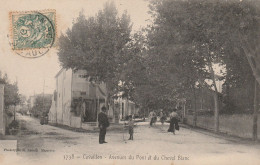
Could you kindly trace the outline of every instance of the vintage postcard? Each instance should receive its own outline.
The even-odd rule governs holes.
[[[260,1],[254,0],[87,0],[1,0],[0,6],[0,165],[39,165],[54,164],[83,165],[95,164],[118,165],[136,164],[191,165],[245,165],[260,165],[260,114],[259,110],[260,58]]]

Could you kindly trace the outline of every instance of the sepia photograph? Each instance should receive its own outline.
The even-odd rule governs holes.
[[[0,160],[0,165],[44,165],[48,164],[77,165],[217,165],[260,165],[260,0],[0,0]]]

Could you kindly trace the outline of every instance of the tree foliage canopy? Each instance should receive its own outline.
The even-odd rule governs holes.
[[[239,0],[224,1],[220,0],[213,1],[203,0],[150,0],[150,12],[153,18],[153,23],[144,30],[131,36],[131,25],[129,16],[126,12],[120,17],[113,3],[106,3],[103,10],[99,11],[96,16],[87,18],[81,13],[66,34],[60,37],[59,56],[61,64],[64,68],[72,68],[73,70],[82,69],[86,70],[93,81],[98,82],[102,81],[107,83],[109,91],[114,94],[122,90],[124,96],[145,107],[161,108],[172,107],[175,103],[177,99],[189,96],[190,91],[200,87],[207,88],[211,90],[213,85],[216,94],[217,92],[215,72],[213,68],[214,63],[222,65],[225,70],[223,75],[219,76],[225,83],[228,87],[239,88],[252,85],[249,83],[253,78],[253,73],[249,64],[248,53],[255,54],[259,51],[259,32],[260,5],[257,1]],[[212,87],[205,83],[206,78],[213,80]],[[252,65],[256,65],[253,61]]]
[[[118,16],[118,12],[113,2],[107,2],[104,7],[104,9],[99,11],[97,15],[93,17],[85,18],[84,14],[80,13],[79,17],[77,19],[73,24],[72,28],[67,30],[66,35],[61,35],[59,42],[59,51],[58,53],[61,64],[64,68],[72,68],[73,70],[82,69],[87,70],[88,74],[94,82],[106,82],[109,92],[116,91],[119,81],[119,76],[121,72],[121,67],[124,61],[122,56],[126,45],[130,42],[131,24],[129,15],[125,12],[120,16]]]
[[[44,95],[38,95],[40,96],[36,96],[35,100],[34,105],[32,108],[32,112],[34,116],[38,117],[39,116],[43,116],[41,115],[45,116],[47,115],[50,109],[52,102],[52,97],[51,95],[47,95],[43,96]]]
[[[17,84],[18,83],[12,83],[14,84],[9,83],[8,77],[6,73],[3,77],[0,71],[0,83],[1,83],[5,85],[4,90],[4,99],[5,109],[8,109],[9,106],[13,105],[15,106],[19,104],[21,100],[20,101],[19,90]]]
[[[206,79],[215,79],[214,72],[212,68],[213,63],[222,64],[227,70],[225,76],[221,78],[227,80],[234,85],[244,84],[248,74],[252,75],[246,56],[247,50],[254,51],[259,47],[259,17],[260,19],[259,4],[257,1],[218,1],[196,0],[188,0],[184,1],[180,0],[155,0],[150,3],[151,14],[154,18],[153,24],[148,29],[149,56],[148,61],[152,67],[153,77],[157,77],[157,82],[161,84],[165,83],[166,86],[174,92],[167,97],[172,97],[181,93],[178,89],[188,89],[198,82],[202,82]]]

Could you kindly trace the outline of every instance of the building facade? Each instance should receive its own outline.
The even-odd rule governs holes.
[[[119,115],[118,115],[120,120],[125,119],[130,115],[137,116],[139,112],[139,108],[137,107],[135,103],[127,99],[120,97],[116,100],[115,99],[115,104],[118,109]]]
[[[107,92],[106,87],[104,83],[100,84],[95,84],[90,82],[86,71],[82,70],[72,71],[71,69],[65,70],[67,69],[61,69],[55,77],[56,79],[56,89],[53,96],[52,105],[50,109],[49,116],[49,122],[80,128],[78,127],[82,127],[82,124],[85,123],[97,122],[97,115],[100,111],[101,107],[106,105],[106,98]],[[113,118],[113,111],[108,109],[108,114],[109,118]]]

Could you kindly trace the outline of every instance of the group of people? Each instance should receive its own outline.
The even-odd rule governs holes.
[[[173,132],[171,133],[175,134],[175,130],[179,130],[179,124],[178,126],[179,117],[177,113],[177,109],[175,107],[170,114],[169,116],[170,118],[170,125],[168,131],[169,132]],[[149,115],[150,121],[150,126],[151,126],[156,123],[157,119],[157,116],[155,112],[153,111],[151,111]],[[159,115],[160,119],[160,121],[162,124],[163,125],[167,118],[166,114],[161,110]]]
[[[105,140],[106,130],[109,126],[110,124],[108,118],[106,114],[106,107],[102,107],[101,110],[101,111],[98,115],[98,126],[100,130],[99,135],[99,144],[107,143]],[[175,130],[179,130],[179,126],[178,124],[179,118],[177,113],[177,109],[173,109],[169,116],[170,116],[170,125],[168,131],[169,132],[173,132],[171,133],[175,134]],[[128,124],[129,134],[130,136],[128,140],[133,140],[134,127],[134,123],[132,115],[130,115],[128,119]],[[152,126],[157,120],[157,116],[155,112],[153,111],[149,113],[150,121],[150,126]],[[167,119],[165,114],[162,109],[160,112],[160,120],[163,125],[166,120]]]

